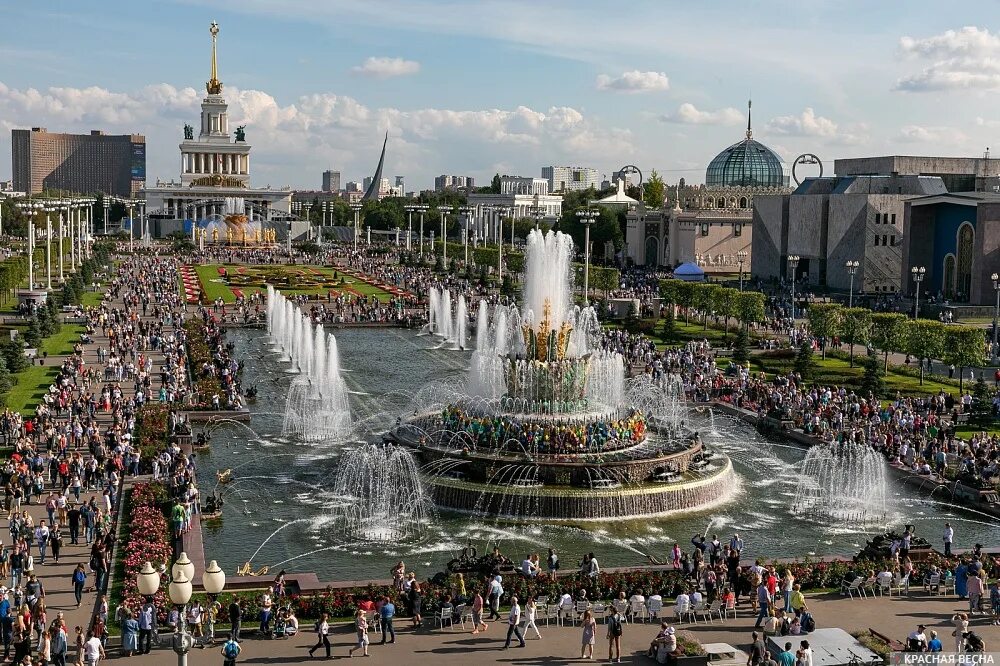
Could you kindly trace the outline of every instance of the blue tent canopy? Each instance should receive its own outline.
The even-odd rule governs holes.
[[[681,280],[697,282],[704,281],[705,277],[704,271],[695,264],[690,262],[682,264],[675,269],[673,273],[674,277]]]

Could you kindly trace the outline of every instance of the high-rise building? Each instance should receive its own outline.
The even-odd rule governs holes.
[[[327,170],[322,173],[322,190],[325,192],[336,192],[340,191],[341,175],[339,171]]]
[[[146,144],[144,135],[108,135],[98,130],[83,134],[49,133],[46,128],[37,127],[29,129],[12,129],[12,164],[14,189],[35,195],[46,189],[56,189],[79,193],[94,193],[99,192],[122,197],[134,197],[145,184]]]
[[[344,189],[348,192],[364,192],[367,187],[362,185],[362,184],[355,181],[348,181]]]
[[[549,181],[549,192],[564,192],[585,190],[591,187],[597,189],[600,184],[599,175],[597,169],[582,167],[554,166],[548,166],[541,169],[541,175]]]
[[[452,189],[471,189],[475,187],[474,182],[474,177],[469,176],[447,175],[441,175],[435,178],[435,191],[442,191]]]

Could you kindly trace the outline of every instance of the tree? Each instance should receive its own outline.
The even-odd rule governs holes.
[[[872,325],[872,311],[866,308],[857,307],[842,310],[841,328],[844,341],[849,344],[850,367],[854,368],[854,348],[855,344],[867,345],[870,341]]]
[[[662,341],[665,343],[669,343],[675,338],[676,332],[674,309],[672,304],[666,308],[666,313],[663,319],[660,336]]]
[[[676,304],[684,309],[685,319],[685,323],[690,323],[690,310],[694,303],[696,286],[694,283],[674,279],[673,281],[675,284],[675,290],[677,299]]]
[[[965,367],[976,367],[984,365],[986,360],[985,339],[983,329],[964,326],[944,326],[941,358],[945,363],[956,366],[959,370],[960,393],[963,389],[964,371]]]
[[[804,341],[800,346],[793,363],[793,368],[795,372],[801,376],[803,380],[811,379],[814,373],[815,367],[815,362],[813,356],[813,351],[810,342]]]
[[[734,340],[733,357],[733,362],[739,366],[745,366],[749,360],[749,336],[746,330],[741,327],[737,332]]]
[[[736,317],[746,330],[749,330],[750,324],[762,321],[766,318],[765,303],[765,298],[763,294],[759,292],[745,291],[737,294],[736,299]]]
[[[828,340],[839,333],[841,322],[841,313],[843,308],[840,304],[832,303],[815,303],[808,306],[807,317],[809,328],[813,335],[819,338],[821,343],[822,356],[825,360],[825,353]]]
[[[30,320],[27,328],[24,333],[24,340],[26,345],[30,348],[36,349],[40,347],[43,337],[41,323],[38,316],[32,316]]]
[[[647,207],[652,209],[657,210],[663,207],[665,199],[665,184],[662,178],[654,168],[648,178],[643,189],[644,202]]]
[[[704,330],[707,330],[708,324],[708,316],[714,312],[715,294],[723,288],[720,285],[707,283],[694,284],[696,288],[694,295],[694,307],[702,311],[703,315]]]
[[[861,389],[863,394],[870,395],[876,400],[881,396],[884,390],[884,382],[882,374],[879,371],[879,365],[873,351],[866,355],[861,362],[864,368],[864,372],[861,381]]]
[[[678,304],[678,294],[677,285],[679,281],[674,279],[665,279],[660,281],[659,288],[659,293],[662,300],[668,305],[673,306]]]
[[[491,193],[496,194],[501,194],[501,176],[497,172],[492,179],[491,183],[490,188]]]
[[[872,313],[872,322],[871,344],[882,352],[884,357],[884,373],[888,373],[888,357],[891,352],[901,351],[905,346],[908,317],[899,313]]]
[[[3,358],[5,365],[10,372],[19,372],[24,369],[29,365],[28,359],[24,354],[24,349],[23,340],[21,336],[13,339],[6,335],[0,337],[0,354]]]
[[[713,310],[717,316],[723,317],[724,321],[724,342],[728,341],[728,333],[729,319],[737,313],[737,300],[740,293],[738,289],[724,287],[712,293],[713,301]]]
[[[943,350],[945,324],[936,321],[924,320],[908,320],[907,324],[906,341],[904,348],[906,352],[916,358],[920,367],[920,384],[923,384],[924,367],[923,360],[928,359],[939,358]]]
[[[985,430],[989,429],[994,418],[993,403],[993,397],[992,392],[985,382],[981,375],[975,383],[972,394],[973,398],[971,406],[970,422],[975,425]]]
[[[0,356],[0,396],[4,395],[10,391],[14,384],[14,380],[2,356]]]

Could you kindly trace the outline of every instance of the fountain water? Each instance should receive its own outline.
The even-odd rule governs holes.
[[[812,447],[803,461],[800,469],[793,510],[798,515],[826,521],[833,519],[858,527],[871,527],[884,526],[887,516],[886,498],[887,488],[885,462],[870,446],[862,443],[846,443],[832,442]]]
[[[337,344],[335,336],[326,333],[321,325],[316,325],[291,302],[269,284],[267,314],[268,331],[272,339],[288,356],[292,364],[301,373],[292,382],[287,396],[282,435],[297,436],[307,441],[319,441],[345,438],[351,432],[351,416],[347,393],[340,371]]]
[[[433,506],[422,485],[415,460],[409,451],[394,446],[367,444],[345,452],[337,472],[334,487],[335,494],[345,500],[334,507],[334,514],[338,528],[343,535],[364,541],[389,542],[420,536],[433,514]]]

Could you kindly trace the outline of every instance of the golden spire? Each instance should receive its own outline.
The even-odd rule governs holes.
[[[219,28],[217,22],[213,21],[210,26],[210,33],[212,37],[211,77],[206,86],[208,94],[221,94],[222,88],[222,83],[218,80],[217,71],[216,45]]]

